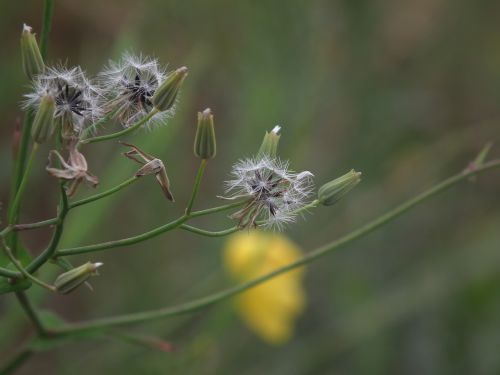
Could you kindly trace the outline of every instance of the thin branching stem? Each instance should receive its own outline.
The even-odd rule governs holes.
[[[4,366],[5,367],[0,368],[0,374],[3,375],[8,375],[13,373],[17,370],[18,370],[21,365],[30,358],[33,353],[33,351],[32,350],[28,348],[24,348],[19,352],[12,357]]]
[[[45,60],[47,55],[49,37],[51,29],[52,20],[54,9],[54,0],[45,0],[44,5],[43,12],[42,27],[40,37],[40,51],[43,59]]]
[[[127,246],[151,239],[152,238],[177,228],[178,227],[183,224],[191,218],[202,216],[226,210],[243,204],[242,201],[205,210],[191,212],[190,216],[184,215],[170,222],[144,233],[134,236],[118,240],[110,241],[96,244],[57,250],[54,256],[66,256],[92,252]]]
[[[109,134],[85,139],[79,142],[82,144],[93,143],[105,141],[118,138],[134,131],[146,123],[155,115],[159,112],[155,107],[150,113],[132,125],[118,132],[113,133]]]
[[[95,201],[106,197],[126,187],[134,182],[138,180],[138,177],[134,176],[124,181],[118,185],[104,192],[87,197],[74,202],[69,203],[69,210],[79,206],[90,203]]]
[[[25,169],[24,173],[14,198],[11,206],[9,209],[9,213],[8,218],[9,224],[13,224],[17,218],[19,208],[24,191],[27,185],[28,180],[32,165],[39,145],[35,142],[32,147],[32,150]]]
[[[194,202],[199,190],[201,183],[202,178],[207,164],[207,160],[206,159],[202,159],[199,166],[192,193],[189,201],[185,211],[186,215],[188,215],[191,213]]]
[[[83,332],[107,329],[111,327],[152,320],[170,316],[192,313],[247,290],[253,287],[284,273],[305,265],[351,242],[362,237],[395,219],[415,206],[440,193],[471,176],[491,169],[500,167],[500,160],[494,160],[483,164],[473,169],[462,172],[447,179],[405,202],[361,227],[336,240],[322,246],[310,252],[298,260],[267,274],[236,286],[221,291],[217,293],[176,306],[130,314],[98,319],[77,323],[60,328],[55,331],[55,335],[72,335]]]
[[[53,256],[59,243],[63,230],[64,220],[68,212],[68,201],[66,193],[63,184],[60,184],[60,191],[61,197],[60,199],[59,210],[57,218],[57,223],[51,240],[47,248],[26,267],[27,271],[31,273],[35,272],[37,270]]]
[[[21,306],[32,323],[39,337],[44,337],[49,335],[36,311],[25,293],[21,291],[15,293],[18,300]]]
[[[179,228],[196,234],[208,237],[221,237],[229,235],[238,231],[242,229],[238,227],[239,226],[236,226],[229,228],[225,230],[217,231],[211,231],[202,229],[192,226],[185,224],[181,224]]]
[[[55,287],[46,283],[32,275],[24,268],[22,264],[12,253],[11,249],[7,244],[4,237],[2,239],[2,243],[5,253],[10,260],[23,276],[27,278],[33,282],[51,291],[52,292],[56,292]]]

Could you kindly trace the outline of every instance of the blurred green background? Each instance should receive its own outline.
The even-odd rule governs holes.
[[[210,106],[215,114],[218,143],[218,157],[210,163],[196,208],[215,206],[232,162],[257,150],[265,130],[283,124],[281,153],[298,170],[311,169],[318,185],[352,168],[363,171],[363,183],[335,207],[317,209],[304,221],[289,228],[287,234],[306,251],[337,237],[448,176],[462,170],[488,140],[498,140],[500,133],[500,2],[492,0],[271,1],[57,0],[47,61],[81,65],[92,75],[105,63],[127,49],[153,55],[172,68],[185,65],[190,68],[175,118],[166,127],[127,138],[165,161],[178,204],[168,203],[152,179],[144,179],[109,199],[72,211],[63,240],[63,247],[120,238],[155,227],[182,213],[198,163],[191,153],[196,111]],[[79,342],[32,357],[19,374],[167,374],[500,374],[500,177],[498,171],[482,175],[475,183],[464,183],[408,213],[395,222],[308,267],[305,281],[309,306],[298,322],[294,339],[279,348],[264,343],[240,322],[229,301],[190,316],[171,318],[130,327],[130,331],[154,334],[174,343],[179,351],[168,355],[109,340]],[[179,230],[137,245],[74,258],[74,262],[101,261],[105,264],[92,293],[83,288],[68,296],[47,296],[36,287],[27,292],[41,307],[53,309],[71,321],[173,305],[220,289],[230,283],[222,271],[221,250],[225,239],[204,239]],[[28,87],[20,66],[18,41],[23,21],[40,31],[42,1],[3,1],[1,15],[0,110],[2,114],[0,160],[0,198],[7,201],[11,163],[11,134],[21,115],[19,104]],[[99,176],[103,190],[131,176],[137,166],[120,156],[119,145],[100,144],[86,147],[91,171]],[[57,195],[56,184],[44,171],[45,157],[39,157],[23,209],[23,221],[35,221],[54,216]],[[28,323],[12,295],[0,297],[0,358],[6,356],[31,333]],[[44,247],[51,233],[42,229],[23,237],[35,253]],[[199,225],[219,231],[232,223],[223,215],[198,221]],[[498,145],[493,147],[493,156],[500,156]],[[87,187],[78,196],[93,193]]]

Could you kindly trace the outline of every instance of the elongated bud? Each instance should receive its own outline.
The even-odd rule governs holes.
[[[213,115],[211,114],[211,110],[208,108],[202,112],[198,112],[198,117],[197,128],[194,145],[194,155],[202,159],[210,159],[215,157],[216,153],[216,140],[214,126]]]
[[[273,158],[276,157],[279,140],[281,135],[279,134],[281,127],[276,125],[271,132],[266,132],[264,138],[257,155],[261,157],[266,156]]]
[[[47,95],[41,98],[39,107],[34,119],[33,125],[31,130],[31,134],[34,141],[39,144],[43,143],[50,138],[53,132],[54,126],[55,100],[51,95]]]
[[[361,173],[351,170],[351,171],[340,177],[323,185],[318,192],[318,199],[322,205],[329,206],[335,204],[339,200],[353,188],[361,181]]]
[[[45,69],[45,65],[38,46],[34,33],[32,33],[32,28],[24,23],[23,30],[21,36],[21,45],[22,63],[23,69],[27,77],[31,79],[36,75],[43,73]]]
[[[180,88],[182,84],[188,73],[188,67],[181,67],[170,74],[164,82],[160,86],[156,91],[152,99],[153,104],[155,108],[161,111],[166,111],[172,108],[174,104]]]
[[[54,283],[54,285],[57,291],[63,294],[69,293],[88,280],[92,276],[97,275],[97,269],[104,264],[100,263],[94,263],[88,262],[58,276]]]

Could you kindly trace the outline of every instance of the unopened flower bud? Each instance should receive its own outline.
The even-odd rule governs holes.
[[[318,199],[322,205],[329,206],[335,204],[339,200],[353,188],[361,181],[361,173],[351,170],[351,171],[340,177],[323,185],[318,192]]]
[[[258,152],[258,156],[262,157],[267,156],[272,158],[276,157],[279,140],[281,135],[279,134],[281,127],[276,125],[271,132],[266,132],[262,143]]]
[[[54,283],[54,285],[57,291],[63,294],[69,293],[88,280],[92,276],[97,275],[97,269],[104,264],[102,263],[94,263],[88,262],[58,276]]]
[[[156,91],[152,99],[153,104],[155,108],[161,111],[166,111],[172,108],[174,104],[180,88],[182,84],[188,73],[188,67],[181,67],[169,75]]]
[[[54,126],[55,102],[54,98],[49,95],[43,96],[40,101],[40,104],[34,119],[33,124],[31,131],[31,135],[34,141],[39,144],[43,143],[50,138],[53,132]]]
[[[24,23],[23,30],[21,36],[21,47],[22,63],[23,69],[27,77],[31,79],[35,76],[44,72],[45,66],[34,33],[32,33],[32,28]]]
[[[213,115],[211,114],[211,110],[208,108],[202,112],[198,112],[198,118],[197,129],[195,137],[194,148],[194,155],[202,159],[210,159],[215,157],[216,153],[216,140],[214,126]]]

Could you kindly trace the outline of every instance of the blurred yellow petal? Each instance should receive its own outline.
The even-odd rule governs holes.
[[[291,338],[296,320],[305,307],[305,294],[302,284],[303,268],[284,273],[235,297],[235,305],[240,316],[247,326],[266,342],[273,344],[282,344]],[[230,237],[227,242],[224,253],[225,267],[232,278],[240,283],[271,272],[296,260],[301,257],[301,250],[282,234],[252,231],[250,232],[241,232]]]

